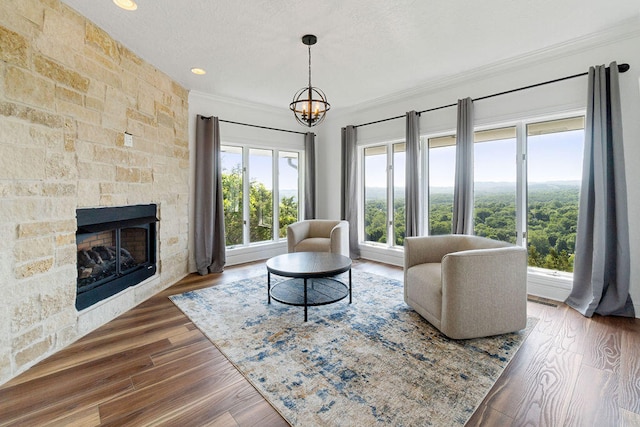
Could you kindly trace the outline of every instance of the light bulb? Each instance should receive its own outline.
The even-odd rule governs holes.
[[[125,10],[132,11],[136,10],[137,8],[137,4],[132,0],[113,0],[116,5]]]

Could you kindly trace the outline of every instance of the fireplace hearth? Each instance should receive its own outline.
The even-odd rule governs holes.
[[[77,209],[78,228],[76,233],[77,255],[77,285],[76,308],[81,310],[139,283],[156,274],[156,239],[157,205],[152,204],[88,209]]]

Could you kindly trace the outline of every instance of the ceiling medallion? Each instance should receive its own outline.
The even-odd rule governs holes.
[[[289,107],[292,110],[297,121],[304,126],[311,127],[317,125],[323,121],[330,106],[324,93],[321,89],[312,86],[311,81],[311,46],[317,42],[317,36],[308,34],[302,37],[302,41],[304,45],[308,46],[309,68],[309,73],[308,86],[303,88],[296,92]]]

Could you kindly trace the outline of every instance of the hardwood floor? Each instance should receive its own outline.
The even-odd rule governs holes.
[[[0,387],[0,425],[38,426],[43,425],[116,426],[133,425],[228,426],[287,426],[286,422],[260,395],[193,324],[167,299],[169,295],[266,273],[263,262],[228,267],[224,273],[205,276],[192,275],[112,321]],[[585,318],[562,304],[554,306],[540,302],[528,302],[529,313],[540,320],[512,361],[469,421],[467,426],[640,426],[640,319],[608,317]],[[360,261],[354,263],[353,272],[360,270],[402,280],[402,269],[374,262]]]

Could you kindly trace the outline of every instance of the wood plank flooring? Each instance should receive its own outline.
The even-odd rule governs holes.
[[[173,286],[112,321],[0,387],[0,426],[42,426],[46,425],[75,426],[171,425],[190,426],[287,426],[286,422],[217,349],[168,299],[170,295],[266,273],[263,261],[227,268],[224,273],[205,276],[190,275]],[[611,317],[585,318],[562,304],[555,306],[529,301],[528,311],[540,320],[512,361],[466,425],[475,426],[640,426],[640,320]],[[359,270],[402,280],[402,268],[366,261],[354,262],[354,275]]]

